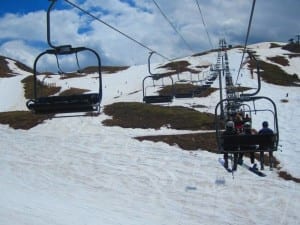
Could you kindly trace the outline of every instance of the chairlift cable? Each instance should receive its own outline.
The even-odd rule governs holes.
[[[238,73],[236,80],[236,84],[237,83],[240,73],[242,67],[245,54],[248,42],[248,40],[251,28],[252,20],[254,12],[254,11],[256,0],[253,0],[251,12],[249,21],[248,26],[247,33],[244,46],[242,57]]]
[[[162,10],[155,0],[152,0],[153,2],[156,6],[162,15],[169,24],[173,29],[179,36],[182,40],[184,43],[192,53],[193,51],[191,47],[180,33],[178,30],[166,15]]]
[[[172,61],[169,58],[158,52],[152,49],[139,41],[138,41],[132,37],[116,28],[102,20],[97,17],[86,10],[82,8],[76,4],[68,0],[63,0],[66,2],[75,8],[76,8],[84,13],[88,15],[99,22],[100,22],[117,32],[134,42],[144,48],[150,51],[150,52],[154,52],[163,58],[169,61]]]
[[[210,45],[212,49],[214,48],[212,42],[212,41],[208,32],[206,24],[204,18],[200,5],[198,1],[199,0],[195,0],[196,3],[201,17],[202,21],[203,24],[208,38]]]

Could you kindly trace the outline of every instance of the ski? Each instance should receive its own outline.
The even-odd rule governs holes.
[[[244,163],[243,162],[242,167],[243,167],[255,174],[261,177],[265,177],[266,175],[266,174],[262,172],[255,167],[256,168],[251,167]]]

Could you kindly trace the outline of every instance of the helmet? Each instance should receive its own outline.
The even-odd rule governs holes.
[[[251,123],[250,122],[246,122],[244,125],[245,128],[251,128]]]
[[[234,127],[234,122],[232,121],[228,121],[226,124],[226,129],[233,129]]]
[[[265,120],[262,124],[263,127],[268,127],[268,122],[266,121]]]

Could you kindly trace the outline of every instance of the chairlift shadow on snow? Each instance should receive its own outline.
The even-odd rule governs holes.
[[[217,177],[215,181],[215,184],[218,186],[224,186],[226,183],[226,181],[224,177]]]
[[[191,191],[196,191],[197,189],[197,187],[193,186],[186,186],[185,189],[186,192]]]

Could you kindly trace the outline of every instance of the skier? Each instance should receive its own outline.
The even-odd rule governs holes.
[[[267,121],[264,121],[262,124],[262,128],[259,132],[259,134],[263,135],[266,134],[274,134],[273,130],[269,128],[269,125]],[[264,152],[260,152],[261,169],[262,170],[264,170]],[[260,149],[266,149],[270,146],[260,146]],[[269,156],[271,159],[272,155],[272,151],[269,152]]]
[[[226,124],[225,131],[223,132],[223,136],[230,135],[237,135],[237,133],[235,129],[235,126],[233,121],[228,121]],[[224,151],[233,151],[237,150],[237,146],[225,145],[227,146],[223,146]],[[238,153],[234,153],[234,162],[232,170],[236,170],[237,168]],[[228,168],[228,153],[224,153],[224,166],[227,170]]]
[[[257,134],[257,131],[255,129],[251,129],[251,124],[250,122],[246,122],[244,125],[244,130],[242,134],[240,135],[252,135]],[[253,150],[257,149],[257,146],[255,145],[242,145],[241,148],[241,150],[245,149],[246,150]],[[254,153],[255,152],[250,152],[250,160],[252,165],[251,166],[252,168],[256,168]],[[243,157],[244,153],[240,153],[239,156],[238,160],[238,164],[242,165],[243,163]]]

